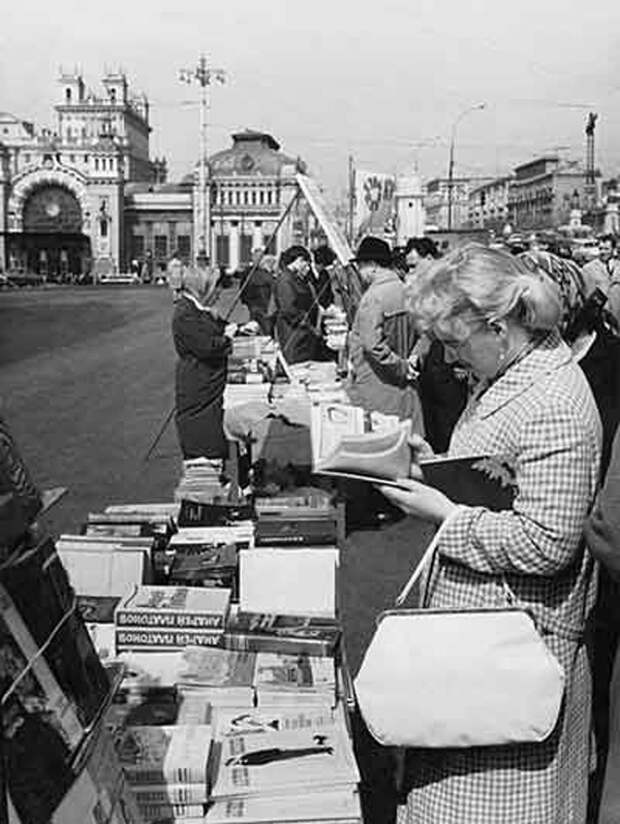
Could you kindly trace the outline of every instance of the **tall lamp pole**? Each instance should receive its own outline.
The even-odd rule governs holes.
[[[462,111],[457,117],[452,125],[450,147],[449,157],[448,178],[448,230],[452,230],[453,187],[454,167],[454,158],[456,134],[457,127],[461,120],[468,114],[474,111],[485,109],[487,104],[481,103],[469,107]]]
[[[179,70],[179,81],[190,84],[196,81],[199,85],[201,90],[200,103],[200,147],[199,170],[199,215],[198,222],[200,229],[199,241],[194,251],[195,260],[205,256],[211,259],[210,204],[210,199],[207,195],[206,187],[207,165],[207,127],[208,87],[214,82],[224,83],[226,78],[225,70],[208,67],[206,56],[203,53],[194,69],[183,68]]]

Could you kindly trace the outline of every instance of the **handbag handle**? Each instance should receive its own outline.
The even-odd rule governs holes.
[[[407,582],[395,600],[395,606],[399,607],[405,602],[413,587],[420,577],[427,564],[432,565],[433,557],[444,532],[452,522],[465,507],[458,505],[445,519],[440,525],[424,553],[420,561]]]

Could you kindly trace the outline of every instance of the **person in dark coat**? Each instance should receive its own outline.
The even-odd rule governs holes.
[[[200,457],[225,458],[228,452],[223,426],[223,396],[226,382],[227,360],[237,326],[233,323],[226,324],[213,308],[217,292],[218,272],[205,268],[196,268],[183,271],[180,296],[175,306],[172,324],[173,341],[178,357],[176,368],[176,422],[180,446],[185,460]]]
[[[262,335],[272,335],[272,322],[269,316],[271,299],[274,280],[272,274],[262,263],[263,249],[255,249],[252,256],[253,260],[244,273],[241,289],[241,301],[247,307],[250,321],[255,321],[258,325]]]
[[[595,791],[591,793],[592,807],[596,807],[600,797],[600,807],[597,820],[595,816],[596,809],[591,809],[592,821],[598,820],[598,824],[616,824],[620,819],[620,648],[619,644],[620,616],[620,602],[618,598],[620,591],[620,428],[615,435],[605,482],[584,530],[586,542],[593,556],[599,561],[606,572],[606,591],[615,597],[608,597],[608,612],[606,618],[607,648],[605,652],[609,659],[609,666],[605,668],[606,688],[608,673],[611,669],[611,681],[608,694],[598,707],[594,704],[595,717],[605,711],[605,717],[600,717],[597,732],[605,731],[607,740],[602,753],[599,745],[599,757],[603,761],[604,773],[601,790],[600,777],[596,776],[591,783]]]
[[[334,303],[334,295],[331,280],[330,272],[338,261],[335,252],[326,245],[322,245],[315,249],[313,253],[314,263],[316,275],[316,289],[318,302],[321,307],[326,308]]]
[[[291,364],[319,359],[322,348],[322,340],[319,328],[319,310],[316,291],[310,274],[311,256],[307,249],[299,245],[294,245],[281,254],[280,261],[280,268],[275,287],[276,318],[275,322],[276,336],[286,361]]]

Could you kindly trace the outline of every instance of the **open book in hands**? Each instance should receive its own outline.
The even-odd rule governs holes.
[[[472,506],[483,506],[497,511],[511,508],[515,493],[514,470],[507,457],[477,454],[457,457],[438,455],[421,459],[418,465],[422,475],[422,480],[438,489],[454,502]],[[410,426],[408,422],[402,422],[396,430],[346,436],[326,455],[315,460],[315,473],[400,487],[399,479],[410,477],[412,458],[409,442]]]

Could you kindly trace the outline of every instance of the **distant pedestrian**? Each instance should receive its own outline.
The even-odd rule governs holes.
[[[317,360],[322,347],[322,341],[318,326],[319,314],[316,290],[310,273],[311,259],[309,251],[301,245],[293,245],[280,255],[280,268],[275,287],[275,303],[276,307],[275,326],[276,336],[286,361],[291,364]]]
[[[599,256],[583,266],[582,270],[586,291],[586,297],[590,296],[595,289],[599,288],[608,298],[607,308],[614,317],[617,323],[620,324],[620,262],[616,257],[617,241],[614,235],[608,234],[599,239]]]
[[[179,297],[176,303],[172,324],[173,339],[178,358],[176,369],[176,423],[183,459],[202,457],[226,458],[228,451],[223,425],[223,396],[226,382],[227,362],[237,325],[233,323],[226,323],[213,308],[217,298],[219,273],[214,269],[196,267],[183,269]]]
[[[270,304],[274,282],[272,274],[263,264],[263,251],[260,247],[252,251],[252,263],[245,268],[241,285],[241,302],[247,307],[250,321],[256,322],[262,335],[270,335],[272,331],[272,322],[269,316]]]
[[[167,267],[167,282],[173,294],[173,301],[177,301],[181,289],[183,264],[177,252],[175,251],[169,261]]]

